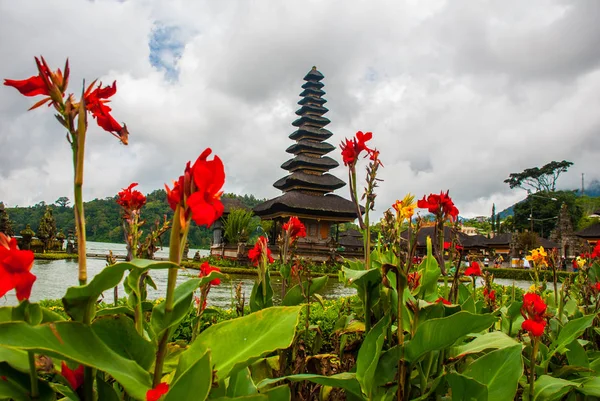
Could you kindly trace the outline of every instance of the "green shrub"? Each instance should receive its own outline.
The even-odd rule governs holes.
[[[516,280],[522,280],[531,281],[533,276],[533,270],[529,269],[520,269],[498,268],[484,268],[483,270],[489,272],[493,274],[495,278],[509,279]],[[540,273],[540,280],[552,281],[552,270],[541,270]],[[574,273],[570,272],[560,271],[557,274],[559,282],[568,277],[573,277]]]

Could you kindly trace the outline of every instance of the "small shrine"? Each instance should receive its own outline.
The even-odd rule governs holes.
[[[325,106],[323,76],[314,66],[304,78],[303,90],[299,95],[303,98],[297,103],[301,106],[295,113],[300,117],[291,124],[298,129],[288,136],[294,143],[285,150],[294,156],[280,166],[290,173],[274,183],[274,187],[281,190],[283,194],[256,206],[253,210],[262,220],[274,220],[272,231],[269,235],[270,243],[274,246],[283,224],[291,216],[298,216],[306,227],[307,237],[299,240],[297,251],[299,255],[315,260],[326,260],[336,246],[332,233],[332,227],[339,223],[350,222],[357,218],[356,207],[351,201],[332,193],[347,183],[327,172],[340,164],[326,154],[337,148],[326,141],[334,134],[325,128],[331,121],[324,116],[328,110]]]

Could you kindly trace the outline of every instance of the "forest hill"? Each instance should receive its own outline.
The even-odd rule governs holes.
[[[116,202],[117,196],[103,199],[96,199],[84,203],[85,210],[87,239],[91,241],[103,242],[120,243],[124,242],[123,226],[121,214],[121,208]],[[55,203],[50,205],[43,202],[27,207],[6,207],[6,214],[10,220],[13,234],[18,235],[28,224],[36,233],[47,206],[51,206],[56,225],[57,232],[61,230],[66,234],[70,231],[75,232],[75,226],[73,209],[68,198],[62,196]],[[165,190],[159,189],[147,194],[147,202],[143,209],[142,218],[146,222],[142,229],[146,232],[154,225],[156,221],[163,222],[165,214],[168,220],[172,219],[173,212],[167,202]],[[212,231],[205,227],[198,227],[192,222],[188,235],[188,239],[191,247],[202,248],[210,248],[212,237]],[[223,194],[223,197],[237,199],[247,207],[252,208],[265,200],[250,195]],[[162,237],[168,239],[171,233],[167,232]]]

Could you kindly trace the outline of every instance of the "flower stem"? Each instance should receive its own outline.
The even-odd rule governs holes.
[[[35,363],[35,355],[33,351],[28,351],[28,356],[30,373],[31,391],[31,398],[34,399],[40,398],[39,397],[38,378]]]
[[[397,400],[399,401],[403,400],[405,391],[405,377],[404,352],[403,317],[403,309],[404,287],[400,281],[398,270],[396,273],[397,280],[396,281],[396,286],[398,293],[398,301],[397,306],[398,310],[397,319],[397,339],[400,352],[398,362],[398,385]]]
[[[182,231],[180,215],[180,207],[178,207],[174,214],[169,247],[169,260],[179,266],[181,259],[181,245]],[[164,320],[168,326],[171,318],[171,314],[173,310],[174,296],[178,271],[178,267],[173,267],[169,269],[168,276],[167,290],[165,302],[165,316]],[[161,382],[163,366],[166,353],[166,348],[170,334],[170,330],[166,329],[162,337],[159,342],[156,358],[155,368],[153,382],[153,387],[156,387]]]
[[[78,244],[78,277],[80,285],[85,285],[87,281],[86,241],[86,235],[85,222],[82,191],[84,168],[84,158],[85,144],[87,125],[87,114],[84,103],[84,99],[82,97],[79,108],[77,128],[76,132],[71,133],[73,140],[72,146],[74,161],[74,208],[77,238]]]
[[[535,369],[536,363],[536,357],[537,355],[539,342],[537,337],[533,337],[533,344],[531,357],[530,362],[530,376],[529,381],[530,379],[529,394],[529,398],[533,400],[534,392]]]

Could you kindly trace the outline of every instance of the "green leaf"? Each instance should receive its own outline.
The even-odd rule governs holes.
[[[448,355],[451,358],[460,358],[470,354],[479,353],[489,349],[498,349],[510,347],[519,344],[516,340],[499,331],[496,331],[482,335],[476,338],[472,341],[466,344],[450,348]]]
[[[38,382],[39,397],[34,400],[30,397],[31,388],[30,375],[13,369],[6,362],[0,362],[0,399],[6,399],[18,401],[51,401],[55,400],[55,394],[47,382],[40,380]]]
[[[302,292],[302,288],[299,284],[290,288],[286,294],[282,302],[282,306],[294,306],[306,302],[306,301]],[[303,282],[303,287],[305,291],[309,288],[311,296],[315,294],[325,287],[328,280],[328,276],[321,276],[313,279],[309,287],[307,282]]]
[[[80,363],[108,373],[121,383],[128,393],[135,398],[144,399],[146,391],[151,388],[151,379],[149,373],[136,363],[121,356],[106,345],[94,332],[91,328],[78,322],[60,322],[36,326],[31,326],[23,322],[11,322],[7,323],[0,323],[0,346],[19,348]]]
[[[341,269],[346,280],[347,285],[353,286],[357,288],[366,288],[380,283],[382,278],[381,275],[381,270],[377,268],[366,270],[357,270],[349,269],[345,267]]]
[[[445,376],[452,391],[452,401],[488,401],[488,393],[487,386],[473,379],[457,373],[452,373]]]
[[[261,389],[271,384],[284,380],[288,380],[293,382],[306,381],[332,387],[344,389],[346,392],[351,394],[358,398],[363,399],[360,386],[354,373],[346,372],[329,376],[325,376],[310,374],[300,374],[280,377],[272,379],[267,379],[258,383],[258,388]]]
[[[587,355],[583,347],[578,340],[574,340],[566,347],[568,348],[566,352],[567,358],[570,365],[583,367],[589,369],[590,367],[589,360]]]
[[[487,390],[489,399],[497,401],[509,401],[513,400],[517,390],[519,380],[523,372],[523,363],[521,355],[522,348],[521,344],[517,344],[507,348],[498,349],[483,356],[470,363],[462,373],[466,376],[470,377],[487,386]]]
[[[569,344],[579,337],[586,329],[592,325],[595,315],[590,315],[569,321],[561,330],[557,339],[552,342],[548,355],[543,364],[547,363],[556,352],[562,353],[565,351]]]
[[[194,278],[190,279],[176,287],[174,293],[173,310],[168,322],[165,314],[166,300],[164,300],[152,309],[150,325],[154,334],[155,338],[160,338],[164,332],[166,330],[179,324],[185,317],[188,313],[192,302],[194,291],[198,288],[217,278],[226,278],[227,276],[222,273],[213,270],[209,275],[198,278]]]
[[[129,262],[120,262],[106,267],[100,272],[87,284],[83,286],[76,286],[68,288],[66,293],[62,300],[67,313],[74,321],[83,321],[84,315],[88,314],[91,321],[95,315],[95,304],[100,295],[105,291],[113,288],[121,282],[124,272],[133,269],[153,269],[178,268],[180,267],[172,262],[162,261],[153,261],[142,259],[135,259]]]
[[[97,383],[98,396],[98,400],[107,401],[120,401],[120,397],[117,394],[114,388],[103,379],[100,374],[98,374],[96,383]]]
[[[441,350],[454,344],[456,341],[470,333],[476,333],[486,329],[492,325],[498,318],[490,314],[476,315],[465,311],[461,311],[450,316],[442,318],[429,320],[420,325],[417,329],[413,338],[405,344],[405,360],[410,363],[416,362],[422,356],[431,351]]]
[[[188,363],[181,358],[175,374],[174,379],[169,388],[168,392],[164,398],[164,401],[202,401],[206,399],[210,391],[212,383],[211,354],[208,350],[200,358],[196,358],[192,363]]]
[[[6,362],[10,364],[14,368],[25,373],[29,372],[29,363],[28,356],[27,352],[17,349],[4,347],[0,347],[0,361]]]
[[[576,390],[581,393],[588,396],[595,397],[600,397],[600,377],[595,376],[576,381],[580,384]]]
[[[286,385],[282,385],[277,387],[271,388],[262,393],[267,396],[269,401],[290,401],[291,397],[290,387]]]
[[[256,281],[252,289],[249,304],[251,311],[254,312],[273,306],[273,291],[270,277],[270,273],[267,271],[264,278],[264,281]]]
[[[256,394],[258,393],[256,386],[253,381],[251,376],[250,369],[246,367],[231,375],[229,383],[227,390],[227,395],[231,397],[244,396]]]
[[[419,298],[423,299],[429,302],[435,302],[438,298],[438,280],[441,274],[441,270],[437,261],[432,255],[431,250],[431,238],[427,237],[427,255],[423,260],[421,264],[422,268],[418,271],[421,273],[421,286],[419,292]]]
[[[369,332],[365,337],[358,354],[356,366],[356,378],[360,384],[363,393],[370,399],[372,398],[374,376],[377,368],[386,332],[390,323],[390,315],[385,315]]]
[[[539,401],[543,400],[546,401],[559,400],[574,388],[578,384],[567,380],[555,378],[547,375],[542,375],[534,382],[534,393],[532,401]]]
[[[212,361],[213,367],[219,380],[227,379],[232,371],[244,368],[264,355],[276,350],[289,347],[294,339],[295,330],[299,317],[301,307],[271,307],[234,320],[225,321],[210,327],[202,332],[184,354],[188,363],[192,363],[194,359],[201,355],[209,348],[212,352]]]
[[[111,349],[123,357],[134,361],[143,368],[149,371],[156,357],[156,348],[154,344],[141,337],[137,332],[134,326],[134,322],[129,318],[121,315],[119,316],[108,316],[96,319],[92,325],[92,329],[97,336]]]
[[[118,307],[113,307],[105,308],[98,310],[96,314],[96,317],[112,315],[125,315],[133,318],[135,314],[134,310],[129,307],[125,306],[116,306]]]

